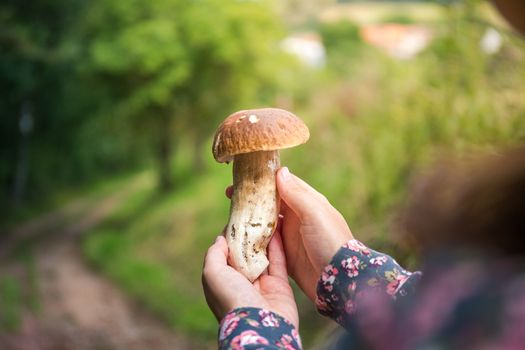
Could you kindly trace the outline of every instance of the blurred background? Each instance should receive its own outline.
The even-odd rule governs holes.
[[[392,234],[392,222],[413,177],[437,158],[449,155],[465,157],[477,152],[494,152],[525,140],[525,42],[508,26],[487,0],[446,1],[224,0],[31,0],[2,0],[0,8],[0,349],[214,349],[217,324],[205,303],[199,276],[204,252],[228,220],[229,203],[223,191],[231,182],[231,166],[215,163],[210,151],[214,130],[227,115],[240,109],[270,106],[289,109],[305,120],[312,134],[308,144],[282,152],[282,163],[326,195],[343,214],[357,237],[377,249],[384,250],[411,268],[418,263]],[[319,348],[335,327],[321,317],[298,291],[301,313],[301,332],[306,349]]]

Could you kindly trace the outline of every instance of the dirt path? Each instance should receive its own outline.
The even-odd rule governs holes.
[[[88,267],[82,257],[79,245],[79,237],[99,223],[112,212],[125,200],[131,191],[127,188],[103,199],[95,205],[79,220],[62,227],[54,232],[41,233],[47,228],[56,226],[56,222],[49,219],[36,219],[45,224],[31,223],[25,225],[26,229],[18,231],[24,239],[34,236],[33,255],[39,299],[39,311],[34,313],[27,310],[23,315],[20,329],[14,334],[0,334],[0,349],[12,350],[93,350],[200,349],[205,347],[177,334],[165,324],[133,302],[110,282]],[[0,273],[20,273],[20,266],[15,262],[3,261]],[[142,185],[138,182],[133,184],[134,188]],[[57,219],[63,215],[54,214]]]

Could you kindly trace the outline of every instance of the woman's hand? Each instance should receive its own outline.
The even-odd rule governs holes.
[[[288,169],[286,167],[279,169],[276,179],[278,191],[281,198],[281,217],[278,228],[282,233],[282,237],[287,264],[289,274],[310,299],[314,302],[316,297],[316,285],[323,269],[343,244],[353,238],[352,234],[343,216],[330,204],[326,198],[298,177],[290,173]],[[226,188],[226,196],[232,198],[232,186]]]
[[[347,241],[353,238],[352,234],[344,218],[328,201],[325,197],[299,178],[289,172],[287,168],[280,168],[277,174],[277,188],[281,198],[282,234],[288,270],[291,276],[310,299],[315,302],[316,294],[316,285],[323,269],[342,245]]]
[[[289,283],[284,252],[280,234],[276,232],[268,247],[269,263],[268,272],[260,276],[253,284],[241,274],[227,264],[228,250],[225,238],[221,236],[217,237],[216,241],[208,250],[205,258],[202,279],[206,300],[211,310],[219,321],[231,310],[241,307],[257,307],[272,311],[286,318],[298,329],[299,322],[297,309],[292,290]]]

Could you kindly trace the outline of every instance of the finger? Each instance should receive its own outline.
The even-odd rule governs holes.
[[[232,198],[233,192],[233,186],[231,185],[227,187],[225,191],[225,195],[230,199]]]
[[[269,266],[268,267],[268,274],[272,276],[287,280],[288,275],[286,265],[286,259],[280,232],[276,232],[273,236],[269,244],[268,249]]]
[[[207,265],[214,266],[227,265],[228,247],[225,238],[222,236],[218,236],[215,241],[213,245],[208,249],[205,259],[204,265],[207,266]]]
[[[330,205],[324,196],[298,177],[290,173],[288,169],[285,167],[280,169],[277,174],[277,185],[280,197],[286,204],[297,216],[303,220],[306,218],[318,216],[323,208]]]

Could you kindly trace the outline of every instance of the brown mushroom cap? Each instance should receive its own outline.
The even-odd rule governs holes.
[[[219,162],[227,162],[231,161],[234,155],[258,151],[269,151],[293,147],[297,145],[305,143],[309,138],[309,131],[305,123],[292,113],[282,109],[272,108],[245,110],[234,113],[225,119],[216,132],[213,143],[213,154],[215,159]]]

